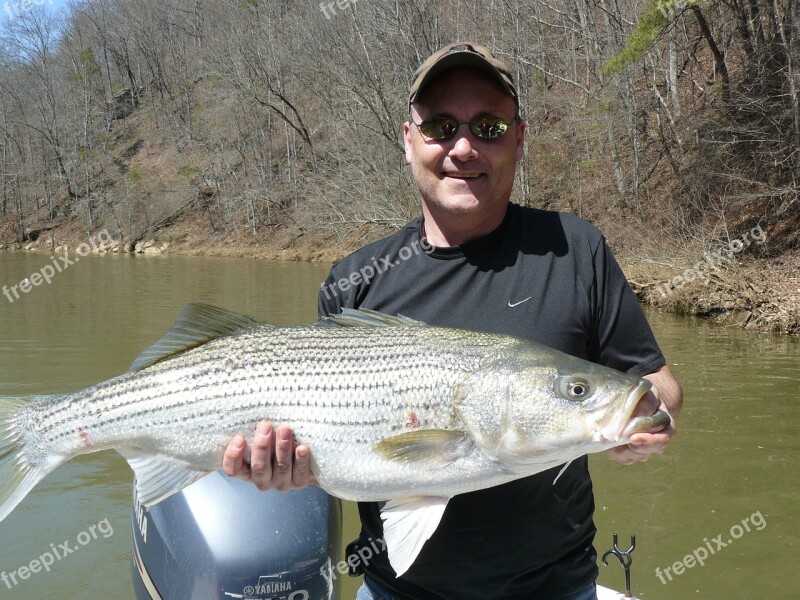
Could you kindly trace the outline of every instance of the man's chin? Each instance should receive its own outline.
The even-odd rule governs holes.
[[[438,197],[434,203],[439,208],[451,214],[473,214],[483,212],[498,204],[482,196],[478,196],[473,194],[449,194],[447,195]]]

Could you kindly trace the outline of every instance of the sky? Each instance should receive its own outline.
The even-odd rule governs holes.
[[[68,0],[0,0],[0,31],[4,28],[7,20],[14,17],[33,6],[43,6],[49,10],[55,12],[66,7]]]

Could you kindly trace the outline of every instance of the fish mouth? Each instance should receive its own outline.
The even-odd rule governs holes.
[[[635,433],[656,433],[663,430],[669,426],[671,422],[671,416],[663,410],[659,410],[651,416],[643,416],[632,418],[621,434],[622,438],[627,439]]]
[[[622,410],[617,418],[611,419],[605,426],[598,430],[600,441],[619,443],[634,433],[644,431],[646,428],[660,426],[660,430],[664,428],[662,416],[655,420],[656,415],[661,412],[668,417],[663,411],[659,411],[655,414],[648,417],[642,416],[632,417],[639,403],[652,387],[652,383],[645,379],[639,379],[636,383],[632,384],[626,395]],[[648,423],[648,419],[653,421]]]

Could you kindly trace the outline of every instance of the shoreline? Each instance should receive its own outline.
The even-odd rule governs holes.
[[[796,336],[800,334],[800,274],[797,267],[800,262],[800,249],[770,258],[732,258],[723,264],[713,265],[695,278],[683,278],[691,268],[629,255],[623,251],[615,255],[641,304],[675,314],[702,317],[722,326],[734,326],[748,331]],[[161,256],[179,256],[247,258],[293,262],[334,263],[364,243],[363,235],[352,241],[334,244],[301,236],[291,237],[285,234],[270,236],[269,242],[237,239],[213,240],[200,245],[192,235],[178,241],[146,240],[135,245],[115,243],[92,245],[91,255],[130,254],[144,257]],[[0,251],[45,254],[72,252],[85,242],[61,243],[54,247],[49,240],[23,243],[0,243]]]

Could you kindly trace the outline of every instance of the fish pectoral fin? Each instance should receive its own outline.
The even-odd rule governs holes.
[[[395,499],[387,502],[381,510],[381,517],[384,522],[384,538],[390,563],[398,577],[407,571],[417,557],[426,541],[431,537],[441,520],[449,499],[445,497],[417,496]]]
[[[193,483],[208,474],[208,471],[200,471],[189,468],[186,464],[177,462],[173,459],[156,456],[143,456],[130,452],[122,453],[135,473],[135,480],[138,500],[147,507],[156,504]]]
[[[458,430],[430,429],[420,429],[399,434],[384,438],[375,443],[374,448],[375,452],[385,459],[395,461],[424,462],[430,462],[445,466],[464,456],[466,448],[471,442],[469,437],[464,431]]]
[[[134,362],[128,372],[136,372],[162,361],[202,345],[212,340],[260,325],[258,321],[251,317],[205,304],[190,303],[183,308],[170,330],[161,338],[143,352]]]

